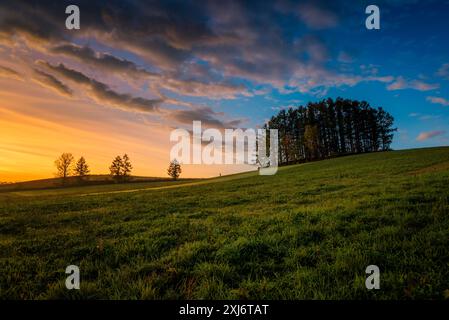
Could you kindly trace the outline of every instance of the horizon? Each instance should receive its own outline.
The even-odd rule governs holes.
[[[77,158],[84,156],[94,174],[105,172],[116,154],[128,153],[134,166],[134,176],[165,177],[170,158],[170,131],[176,128],[190,128],[193,120],[201,120],[207,128],[257,128],[281,110],[325,99],[340,97],[368,101],[372,107],[382,107],[395,118],[394,126],[398,128],[391,149],[398,150],[449,146],[449,46],[445,33],[449,25],[444,13],[449,11],[449,1],[396,2],[379,1],[381,16],[381,30],[366,30],[365,25],[367,1],[355,3],[315,1],[229,2],[218,4],[206,1],[190,1],[148,4],[142,1],[111,1],[101,7],[99,1],[19,1],[0,3],[0,171],[0,182],[21,182],[54,177],[54,161],[62,152],[70,152]],[[237,173],[249,169],[240,165],[183,165],[182,178],[205,178]],[[80,30],[67,30],[65,9],[68,4],[78,4],[81,12]]]
[[[428,149],[449,148],[449,146],[445,145],[436,146],[416,148],[393,149],[384,151],[380,150],[376,152],[371,152],[339,155],[333,158],[329,158],[313,160],[312,162],[324,161],[329,160],[336,158],[343,157],[354,156],[372,153],[383,152],[408,151],[424,149]],[[180,177],[179,180],[207,179],[212,179],[222,177],[229,176],[237,174],[250,172],[258,169],[253,169],[251,170],[239,171],[239,172],[206,177],[201,178],[193,177]],[[24,183],[38,181],[43,180],[64,179],[56,174],[52,177],[48,177],[40,179],[27,180],[15,181],[0,181],[0,184],[7,184]],[[131,174],[131,178],[159,179],[165,179],[169,180],[172,179],[168,176],[147,176],[135,175]],[[84,176],[86,177],[105,176],[111,176],[111,173],[90,173]],[[279,166],[281,167],[305,164],[311,161],[306,161],[306,162],[287,165],[284,164]],[[76,178],[79,176],[71,175],[67,178]]]

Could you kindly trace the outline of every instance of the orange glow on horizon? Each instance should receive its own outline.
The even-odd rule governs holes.
[[[121,111],[81,101],[77,101],[59,96],[34,84],[27,84],[21,81],[13,81],[0,78],[0,142],[0,182],[14,182],[55,177],[54,161],[62,152],[71,152],[77,160],[81,155],[86,158],[92,174],[108,174],[110,162],[117,155],[127,153],[131,158],[134,168],[132,174],[139,176],[148,176],[167,177],[166,170],[168,166],[170,146],[169,135],[171,128],[146,120],[145,115]],[[202,178],[235,173],[247,170],[241,166],[218,166],[184,165],[182,177]]]

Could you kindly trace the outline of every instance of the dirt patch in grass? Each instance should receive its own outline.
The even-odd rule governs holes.
[[[433,165],[426,167],[421,168],[417,170],[414,170],[412,171],[408,173],[412,175],[417,175],[431,173],[439,172],[444,171],[449,171],[449,161],[445,162],[444,162]]]

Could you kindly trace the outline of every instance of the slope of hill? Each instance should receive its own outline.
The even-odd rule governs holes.
[[[1,192],[40,190],[53,189],[67,189],[63,192],[52,191],[46,193],[58,194],[79,193],[79,188],[92,187],[83,190],[119,190],[136,187],[140,184],[146,184],[151,185],[155,183],[164,184],[162,183],[173,182],[169,177],[165,178],[161,177],[149,177],[133,176],[125,183],[119,183],[110,175],[88,175],[81,180],[80,178],[75,176],[67,177],[66,179],[58,178],[52,178],[4,184],[0,184],[0,191]],[[196,180],[198,179],[178,179],[177,183]]]
[[[0,193],[0,298],[74,298],[151,299],[203,298],[222,299],[250,298],[255,299],[413,299],[421,298],[442,299],[449,296],[449,148],[433,148],[358,155],[281,168],[275,176],[259,176],[255,173],[219,178],[209,182],[173,187],[79,196],[84,193],[57,196],[42,195],[39,191],[26,197],[11,193]],[[81,274],[81,290],[68,291],[65,287],[65,268],[72,264],[79,266]],[[365,289],[366,267],[373,264],[380,267],[381,290]]]

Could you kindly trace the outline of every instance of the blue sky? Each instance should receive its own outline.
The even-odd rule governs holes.
[[[449,2],[424,1],[408,4],[398,2],[393,5],[379,3],[381,14],[381,29],[369,31],[364,26],[366,15],[362,14],[366,3],[352,4],[347,16],[339,17],[339,24],[332,28],[318,31],[300,27],[297,33],[308,32],[317,35],[326,46],[329,55],[326,65],[335,70],[364,77],[368,74],[395,78],[387,83],[373,81],[361,82],[353,86],[331,87],[324,93],[317,94],[301,93],[282,94],[275,90],[266,96],[249,99],[241,103],[255,110],[259,110],[254,120],[259,123],[272,114],[273,110],[317,100],[323,97],[336,97],[340,96],[368,101],[374,106],[382,106],[394,115],[398,129],[393,145],[395,149],[443,145],[448,145],[449,103],[449,69],[446,64],[449,59],[449,44],[447,32],[449,28]],[[439,133],[426,139],[423,134],[418,141],[421,133]],[[231,109],[236,101],[229,101],[224,105]],[[247,112],[242,112],[238,115],[245,116]],[[292,22],[288,27],[297,26]],[[388,87],[396,82],[397,86]]]

